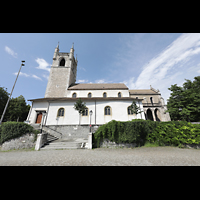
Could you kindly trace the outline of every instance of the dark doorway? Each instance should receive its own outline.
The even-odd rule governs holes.
[[[154,121],[153,118],[152,112],[149,108],[147,111],[147,119],[150,120]]]

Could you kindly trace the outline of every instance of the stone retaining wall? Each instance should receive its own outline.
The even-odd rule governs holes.
[[[3,143],[1,147],[1,150],[4,151],[16,149],[29,149],[34,147],[35,145],[34,138],[34,134],[31,134],[27,133],[29,134],[24,134],[23,136],[13,139],[10,140]]]
[[[120,143],[118,144],[114,142],[109,141],[108,139],[104,139],[104,141],[100,143],[100,148],[132,148],[136,147],[136,143],[129,143],[131,144],[127,143]]]

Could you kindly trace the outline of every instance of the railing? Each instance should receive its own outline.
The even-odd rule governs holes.
[[[161,106],[161,103],[143,103],[143,106],[147,106],[150,107],[153,106],[151,107]]]
[[[42,130],[43,130],[47,133],[54,135],[59,138],[62,138],[62,133],[59,132],[49,127],[50,126],[43,125]]]

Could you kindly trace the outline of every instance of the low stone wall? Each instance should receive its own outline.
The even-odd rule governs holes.
[[[88,125],[57,125],[47,125],[46,127],[48,130],[47,132],[50,134],[54,135],[56,130],[56,135],[55,135],[57,138],[60,132],[62,135],[62,139],[66,139],[83,138],[87,139],[88,137],[89,130],[90,130]],[[94,129],[93,126],[92,129]],[[49,129],[48,128],[49,126]]]
[[[34,147],[35,145],[34,138],[34,134],[31,134],[27,133],[29,134],[24,134],[23,136],[13,139],[10,140],[3,143],[1,147],[1,150],[4,151],[16,149],[29,149]]]
[[[129,143],[131,144],[127,143],[120,143],[118,144],[114,142],[109,141],[108,139],[104,139],[104,141],[100,143],[100,148],[132,148],[136,147],[136,143]]]
[[[184,144],[184,148],[189,148],[200,149],[200,144]]]

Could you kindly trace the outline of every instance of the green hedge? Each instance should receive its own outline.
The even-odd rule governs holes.
[[[23,122],[5,122],[1,124],[0,129],[0,142],[1,144],[8,140],[16,138],[21,136],[27,133],[36,133],[33,128],[33,127]]]
[[[157,127],[153,130],[151,134],[148,134],[147,139],[150,143],[156,143],[160,145],[161,146],[167,145],[174,146],[180,146],[180,147],[184,144],[200,144],[200,125],[198,124],[191,124],[190,122],[182,121],[172,121],[170,122],[163,122],[159,123]]]
[[[156,122],[148,120],[135,120],[124,122],[112,120],[106,124],[102,125],[98,129],[94,134],[93,139],[93,145],[99,147],[101,142],[106,138],[112,142],[121,143],[135,143],[139,146],[144,145],[146,142],[151,143],[155,143],[161,146],[167,145],[176,146],[182,146],[182,144],[200,144],[200,124],[192,124],[185,121],[180,121],[160,122]]]
[[[94,142],[94,146],[100,147],[100,142],[101,142],[106,138],[111,141],[113,142],[120,143],[135,143],[139,146],[144,145],[147,135],[152,132],[152,131],[155,127],[157,124],[156,122],[152,122],[148,120],[141,120],[137,119],[139,120],[134,120],[125,122],[117,121],[113,120],[99,127],[97,131],[95,133],[93,138]]]

